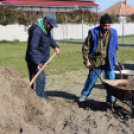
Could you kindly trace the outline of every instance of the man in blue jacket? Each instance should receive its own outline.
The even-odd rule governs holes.
[[[115,79],[115,77],[114,70],[116,65],[118,65],[117,59],[117,55],[116,50],[118,50],[118,48],[117,33],[115,29],[111,28],[112,19],[111,18],[108,14],[106,14],[102,16],[100,20],[100,26],[96,27],[93,29],[89,30],[88,36],[85,41],[82,48],[83,57],[85,66],[88,68],[89,68],[92,66],[94,67],[100,75],[103,69],[105,72],[106,78],[111,80]],[[79,99],[79,101],[85,101],[88,96],[93,88],[98,78],[98,77],[93,69],[89,69],[89,72],[85,85],[81,94],[81,96]],[[106,101],[108,102],[112,102],[114,98],[112,95],[107,92]]]
[[[27,64],[28,67],[30,80],[32,80],[32,79],[35,75],[41,68],[45,62],[49,59],[50,51],[50,45],[58,55],[60,51],[58,46],[51,36],[50,30],[51,31],[53,27],[58,27],[56,21],[56,20],[52,15],[48,14],[43,18],[45,19],[39,19],[37,20],[37,24],[32,25],[29,30],[28,47],[27,45],[26,58],[25,57]],[[36,79],[36,80],[31,87],[35,90],[36,90],[37,95],[41,97],[45,98],[45,93],[44,89],[45,87],[45,74],[44,70],[43,70]]]

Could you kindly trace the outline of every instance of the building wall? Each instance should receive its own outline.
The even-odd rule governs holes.
[[[53,31],[53,35],[54,39],[82,39],[82,36],[84,40],[84,38],[86,38],[89,29],[93,28],[99,25],[90,25],[84,24],[83,27],[83,35],[82,34],[82,25],[80,24],[59,24],[59,27],[54,29]],[[2,26],[0,25],[1,32],[0,36],[0,40],[6,40],[11,41],[16,40],[23,41],[27,41],[28,35],[28,28],[30,27],[26,27],[22,25],[12,25]],[[119,36],[122,36],[122,34],[127,35],[134,35],[134,23],[125,23],[123,28],[122,22],[118,24],[113,24],[112,27],[116,29],[118,33]]]

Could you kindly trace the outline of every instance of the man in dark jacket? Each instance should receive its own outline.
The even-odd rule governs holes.
[[[26,58],[25,57],[27,64],[28,67],[30,80],[32,80],[32,79],[35,75],[41,68],[45,62],[49,59],[50,51],[50,45],[58,55],[60,51],[58,46],[51,36],[50,30],[51,31],[53,27],[58,27],[55,19],[52,15],[48,14],[43,18],[45,19],[39,19],[37,20],[37,24],[32,25],[29,30],[28,47],[27,45]],[[37,95],[41,97],[45,98],[45,90],[44,92],[45,84],[45,74],[44,70],[43,70],[36,79],[36,80],[31,87],[35,90],[36,90]]]
[[[106,75],[106,78],[111,80],[115,79],[114,71],[115,67],[115,65],[118,65],[117,59],[117,55],[116,51],[118,48],[117,33],[115,29],[111,28],[110,28],[112,21],[109,15],[107,14],[105,14],[105,15],[101,17],[100,24],[100,26],[96,27],[93,29],[89,30],[88,36],[85,41],[82,48],[84,63],[87,68],[90,68],[90,66],[93,66],[100,75],[103,69],[104,70]],[[81,99],[80,97],[79,101],[85,101],[94,86],[95,83],[98,78],[98,77],[93,69],[89,69],[89,72],[85,85],[81,94]],[[106,101],[111,102],[115,98],[107,92],[107,94]]]

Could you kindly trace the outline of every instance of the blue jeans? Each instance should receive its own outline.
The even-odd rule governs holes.
[[[45,90],[44,92],[45,84],[45,71],[43,70],[38,76],[35,81],[36,81],[36,92],[39,97],[41,97],[45,98]],[[32,62],[28,62],[27,64],[29,72],[29,77],[31,82],[33,76],[36,75],[37,71],[38,73],[37,65]],[[33,83],[31,86],[32,90],[33,88]]]
[[[88,96],[91,92],[94,86],[96,81],[97,81],[98,77],[95,72],[94,70],[90,69],[89,68],[89,73],[84,87],[81,94],[83,97],[88,97]],[[102,66],[98,68],[96,68],[96,70],[100,75],[103,69],[105,72],[106,78],[111,80],[115,79],[115,77],[114,70],[110,70],[109,65],[104,65],[106,66]],[[107,94],[106,99],[109,101],[111,101],[114,97],[110,94],[109,93],[107,90]]]

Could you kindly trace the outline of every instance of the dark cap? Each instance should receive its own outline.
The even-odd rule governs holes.
[[[45,20],[50,23],[53,27],[58,27],[58,25],[57,25],[55,17],[54,17],[50,14],[46,14],[44,18],[44,20]]]
[[[112,19],[111,18],[108,14],[104,14],[102,17],[101,15],[100,24],[107,24],[107,23],[111,24],[112,23]]]

